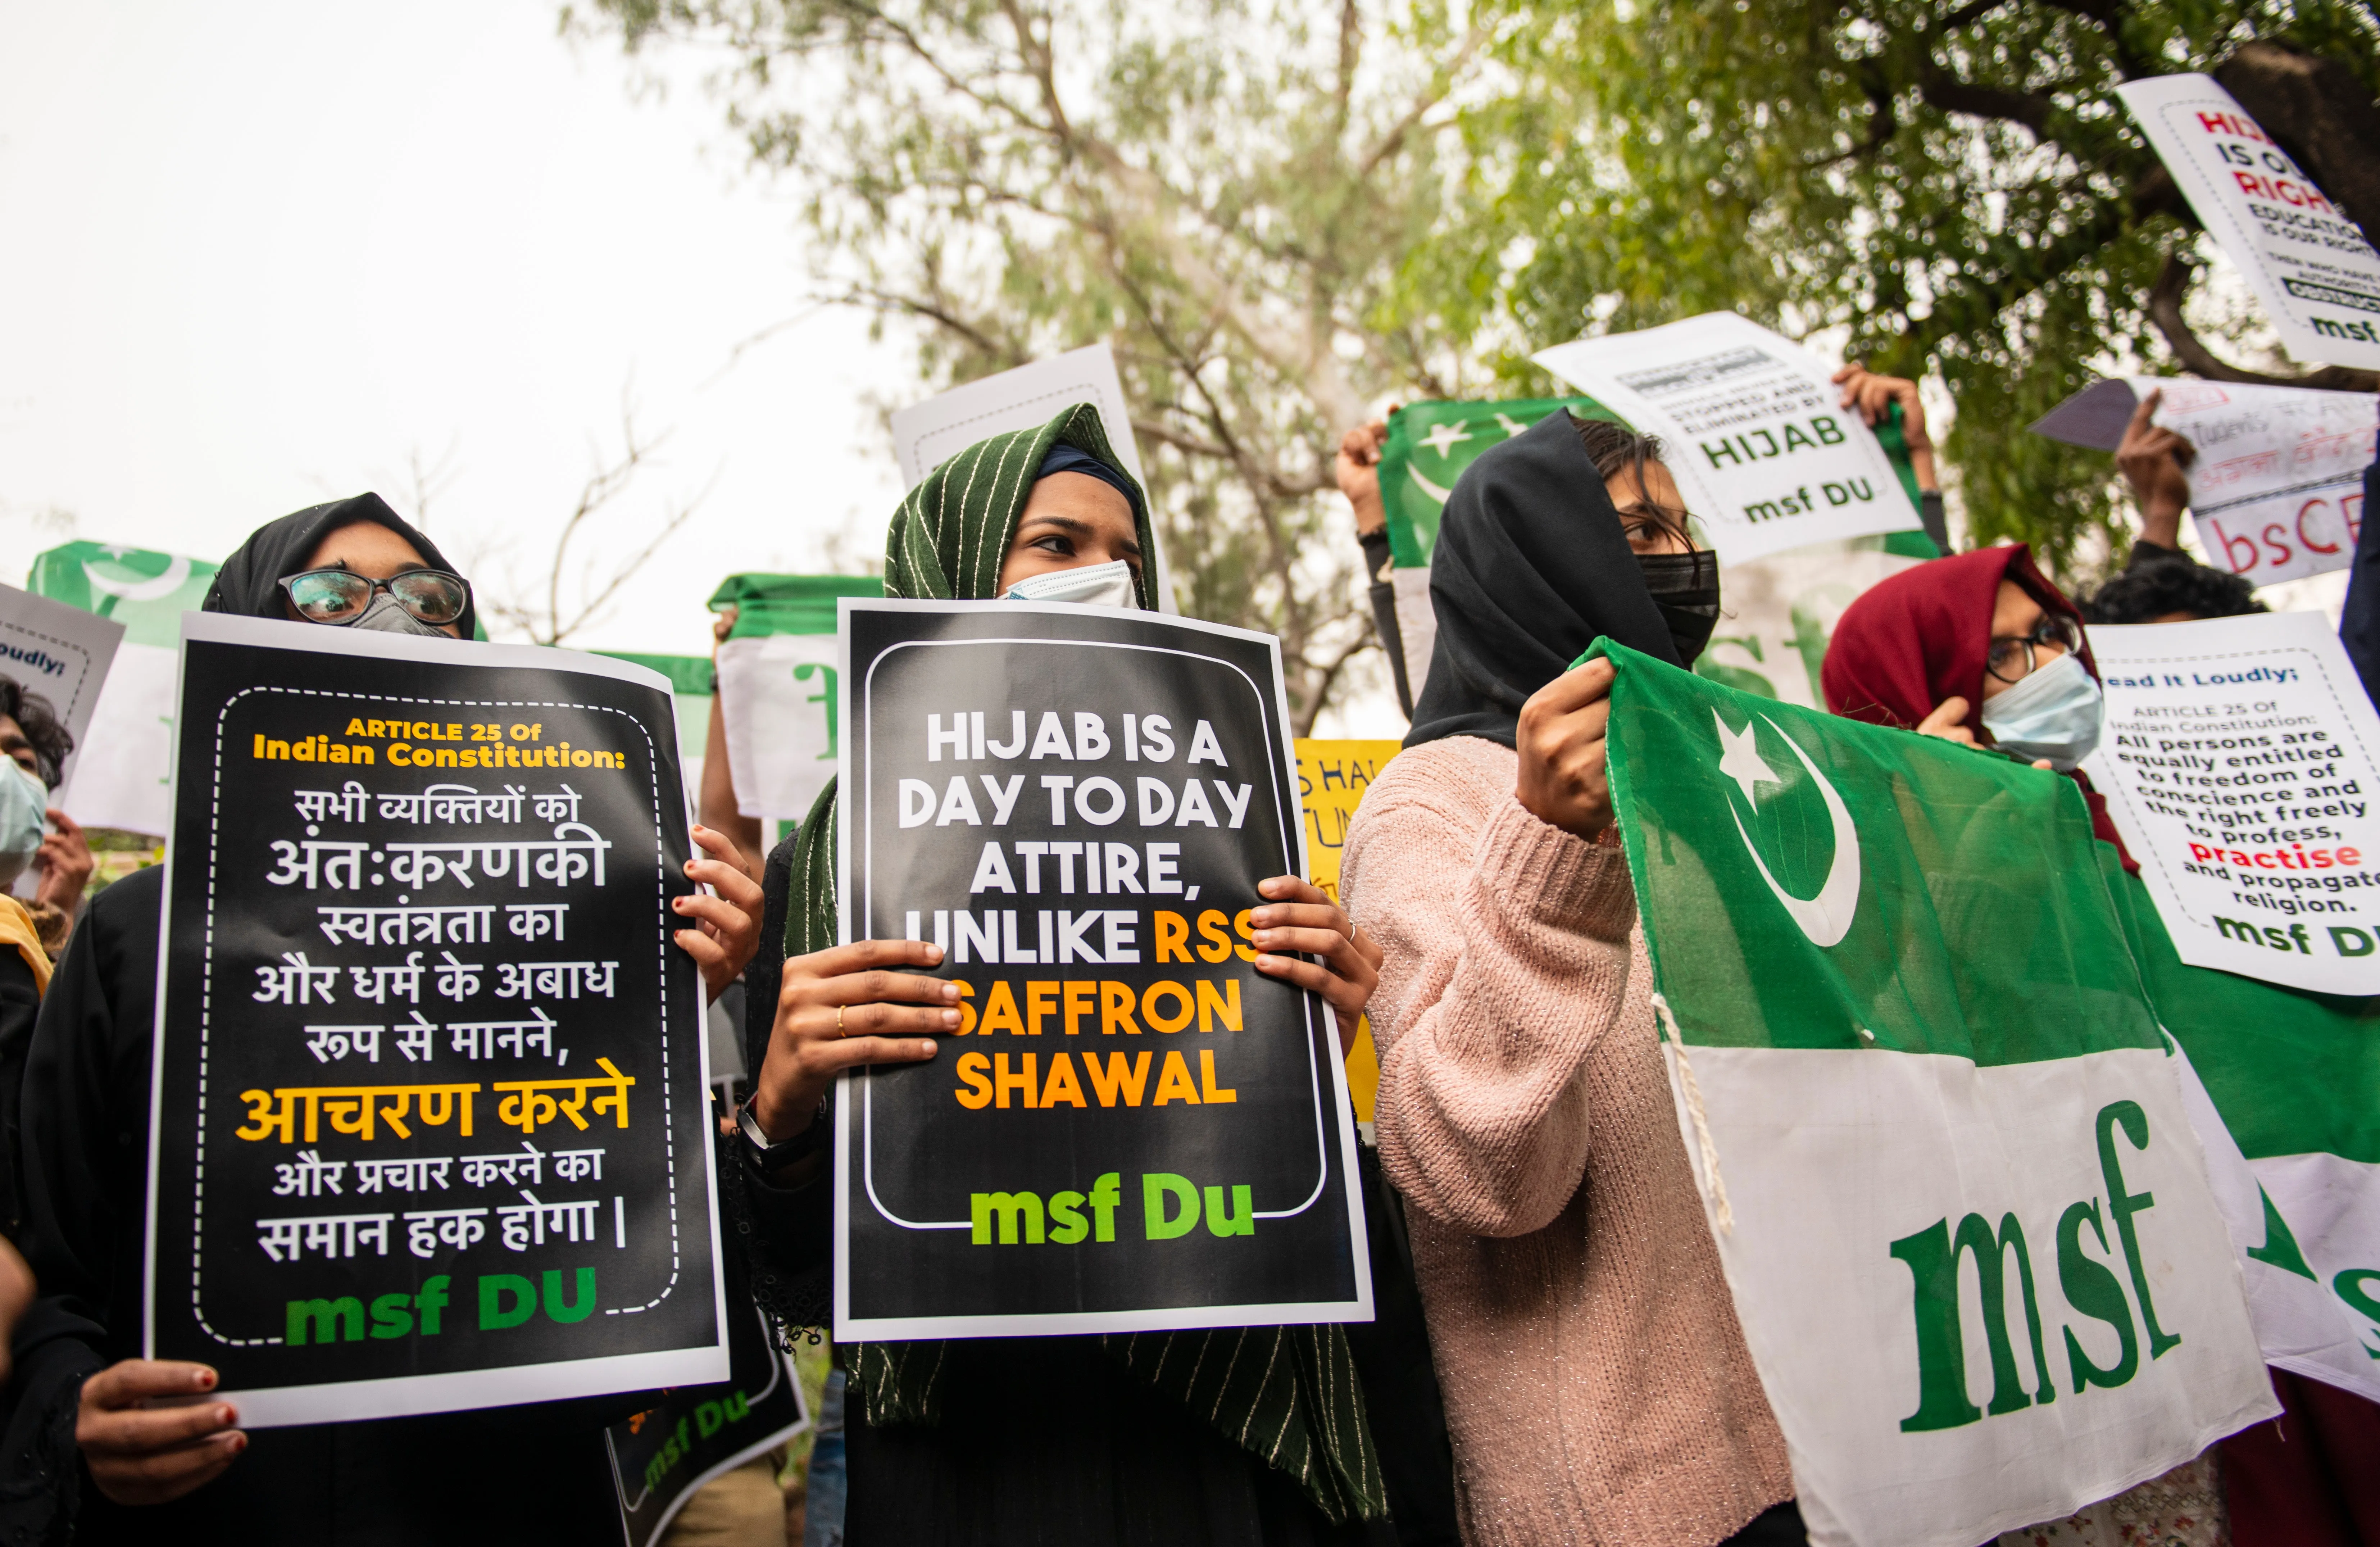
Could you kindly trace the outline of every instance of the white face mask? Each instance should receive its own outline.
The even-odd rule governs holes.
[[[1129,563],[1119,560],[1105,564],[1050,572],[1028,578],[1011,587],[1001,599],[1069,603],[1135,611],[1139,605]]]
[[[2046,759],[2059,772],[2070,771],[2092,753],[2100,739],[2103,704],[2100,687],[2075,654],[2061,654],[1985,703],[1981,718],[2000,750],[2029,760]]]
[[[0,759],[0,891],[13,886],[30,863],[43,839],[48,792],[42,780],[11,759]]]

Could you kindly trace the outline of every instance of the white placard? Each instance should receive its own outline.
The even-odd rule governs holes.
[[[2090,638],[2105,686],[2107,715],[2099,749],[2082,766],[2103,794],[2182,961],[2308,990],[2356,995],[2380,993],[2380,820],[2373,815],[2380,785],[2380,723],[2341,644],[2319,614],[2272,614],[2178,624],[2094,627]]]
[[[2207,231],[2212,233],[2257,293],[2284,345],[2299,359],[2369,368],[2380,367],[2380,260],[2357,225],[2339,211],[2220,85],[2204,74],[2180,74],[2131,81],[2116,89]]]
[[[832,633],[781,634],[729,640],[719,647],[715,659],[724,716],[727,749],[740,815],[772,822],[802,820],[839,764],[838,636]]]
[[[121,624],[11,586],[0,585],[0,670],[26,689],[45,698],[72,737],[77,750],[67,756],[52,804],[61,804],[67,798],[77,765],[109,671],[126,630]]]
[[[1829,367],[1791,341],[1734,313],[1713,312],[1641,332],[1579,340],[1538,352],[1536,362],[1608,406],[1638,429],[1668,442],[1663,460],[1723,561],[1741,561],[1823,541],[1919,529],[1920,521],[1880,444],[1857,414],[1840,408]]]
[[[2104,380],[2078,393],[2031,427],[2038,432],[2070,444],[2114,451],[2139,400],[2158,388],[2164,395],[2153,421],[2188,439],[2198,453],[2188,471],[2194,527],[2208,561],[2262,586],[2349,566],[2352,559],[2363,505],[2362,474],[2374,458],[2379,397],[2370,394],[2143,377]]]
[[[1097,408],[1110,444],[1135,481],[1148,487],[1127,405],[1110,346],[1102,342],[968,383],[892,414],[891,424],[905,482],[914,488],[936,466],[972,445],[995,434],[1043,425],[1069,404],[1087,402]],[[1163,613],[1178,614],[1153,518],[1152,534],[1158,543],[1154,590]]]

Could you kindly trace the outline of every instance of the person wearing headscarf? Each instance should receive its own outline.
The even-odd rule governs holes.
[[[1784,1443],[1748,1353],[1680,1136],[1649,997],[1653,981],[1603,769],[1612,669],[1605,660],[1568,668],[1597,638],[1608,638],[1671,665],[1691,665],[1715,627],[1719,603],[1716,559],[1693,545],[1679,493],[1654,442],[1615,425],[1558,414],[1488,451],[1465,470],[1448,501],[1432,561],[1436,647],[1406,748],[1369,787],[1342,850],[1342,896],[1385,953],[1370,1018],[1382,1066],[1374,1117],[1384,1168],[1407,1200],[1413,1248],[1454,1443],[1466,1542],[1500,1547],[1585,1541],[1614,1547],[1705,1547],[1803,1540]]]
[[[649,1404],[633,1395],[396,1419],[240,1431],[233,1404],[209,1400],[216,1372],[202,1364],[141,1359],[150,1100],[164,866],[122,878],[94,898],[43,1001],[25,1076],[18,1160],[25,1197],[24,1249],[42,1292],[13,1339],[17,1376],[0,1464],[0,1532],[12,1541],[295,1543],[305,1547],[618,1540],[619,1516],[601,1428]],[[204,603],[207,611],[431,637],[468,637],[477,623],[468,586],[426,537],[370,493],[301,511],[261,529],[224,564]],[[675,934],[716,993],[749,956],[759,893],[722,835],[697,829],[705,851],[687,872],[721,894],[677,900],[689,926]]]
[[[2080,610],[2039,571],[2025,545],[2013,543],[1976,550],[1915,566],[1872,587],[1846,608],[1828,643],[1820,680],[1829,712],[1866,723],[1900,727],[1973,746],[1987,745],[2067,774],[2081,786],[2096,836],[2115,847],[2127,871],[2138,873],[2102,798],[2078,765],[2097,745],[2102,713],[2098,674]]]
[[[846,1539],[855,1547],[972,1542],[1287,1543],[1357,1541],[1384,1509],[1383,1486],[1343,1332],[1325,1324],[1111,1335],[862,1344],[848,1349]],[[747,1066],[759,1071],[736,1153],[722,1158],[729,1234],[744,1247],[759,1306],[792,1328],[827,1321],[832,1189],[821,1182],[834,1077],[847,1068],[933,1058],[936,1036],[957,1029],[956,985],[928,973],[942,957],[931,943],[877,940],[837,945],[836,787],[828,786],[797,832],[769,858],[762,948],[747,975]],[[1095,408],[1075,404],[1039,427],[990,437],[941,464],[904,499],[888,530],[883,589],[890,598],[983,600],[1010,594],[1150,609],[1160,582],[1146,499],[1110,445]],[[1263,882],[1254,919],[1257,970],[1323,994],[1348,1037],[1376,977],[1377,952],[1319,890],[1292,876]]]

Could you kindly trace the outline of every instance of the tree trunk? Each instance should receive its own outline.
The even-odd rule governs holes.
[[[2275,42],[2259,39],[2244,44],[2213,72],[2216,79],[2363,232],[2367,240],[2380,248],[2380,107],[2347,64]]]

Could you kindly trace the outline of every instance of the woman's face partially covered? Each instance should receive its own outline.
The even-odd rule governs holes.
[[[1690,552],[1692,546],[1679,535],[1686,518],[1683,497],[1668,469],[1658,460],[1648,460],[1644,466],[1644,480],[1640,484],[1634,468],[1624,467],[1604,481],[1633,551],[1645,555]]]
[[[340,568],[373,579],[384,579],[407,570],[426,567],[429,562],[402,536],[375,521],[360,520],[343,526],[324,537],[301,567],[305,570]],[[285,595],[284,607],[291,620],[307,621]],[[447,636],[460,638],[459,624],[437,626]]]
[[[998,579],[999,592],[1034,576],[1123,560],[1139,578],[1143,560],[1131,503],[1120,490],[1097,478],[1078,472],[1057,472],[1038,480],[1033,488]]]

